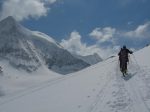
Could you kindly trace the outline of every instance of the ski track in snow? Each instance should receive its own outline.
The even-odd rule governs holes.
[[[100,91],[98,95],[97,94],[97,98],[95,101],[88,110],[87,112],[150,112],[150,109],[147,104],[144,98],[141,93],[141,89],[140,91],[138,82],[141,81],[138,79],[139,77],[134,78],[133,76],[135,75],[139,75],[138,72],[141,73],[143,76],[144,72],[139,67],[135,67],[135,64],[134,66],[132,65],[130,69],[133,69],[133,73],[130,75],[133,75],[131,80],[126,81],[119,75],[121,74],[118,68],[120,67],[116,66],[116,78],[114,83],[114,78],[111,77],[108,81],[103,87]],[[111,92],[109,91],[113,92],[110,94],[113,96],[110,96],[115,98],[110,100],[109,99],[107,93]],[[116,90],[111,91],[110,88],[115,88],[111,86],[116,86],[116,89]],[[116,64],[117,66],[117,61]],[[134,69],[132,68],[134,67]],[[135,72],[136,70],[137,72]],[[146,82],[145,84],[147,84]],[[108,98],[108,102],[107,100]],[[143,72],[140,72],[141,71]]]
[[[98,108],[96,108],[100,100],[102,104],[103,100],[104,96],[105,98],[104,94],[105,95],[104,93],[106,92],[107,88],[110,84],[110,82],[112,79],[110,76],[107,82],[106,82],[102,88],[103,89],[99,89],[101,90],[99,91],[97,96],[96,99],[93,104],[89,107],[87,112],[92,112],[96,109]],[[108,75],[109,75],[109,74],[108,73]]]
[[[87,112],[130,112],[131,105],[130,103],[131,99],[127,97],[128,95],[127,91],[124,86],[124,83],[122,83],[122,80],[118,74],[115,73],[110,75],[114,75],[114,77],[109,79],[112,79],[108,81],[109,82],[105,84],[107,85],[104,85],[102,90],[99,93],[98,97],[93,104],[92,108],[89,108],[91,109]],[[113,97],[114,97],[114,99],[110,98]],[[117,64],[117,63],[118,62],[114,63]],[[114,66],[116,66],[115,64]],[[112,73],[111,71],[110,73]],[[115,67],[114,68],[115,70]],[[114,89],[111,89],[112,88]]]

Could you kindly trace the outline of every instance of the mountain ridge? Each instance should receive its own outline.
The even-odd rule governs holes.
[[[81,60],[76,58],[69,53],[68,51],[64,49],[53,39],[47,35],[40,32],[31,31],[28,29],[24,27],[13,19],[14,18],[10,16],[0,22],[0,58],[1,58],[5,59],[10,61],[8,62],[16,68],[26,69],[29,73],[30,72],[37,70],[38,68],[44,64],[44,66],[46,66],[50,69],[58,73],[65,74],[67,74],[73,72],[78,71],[86,67],[90,66],[89,64]]]

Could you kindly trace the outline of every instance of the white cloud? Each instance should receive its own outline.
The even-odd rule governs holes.
[[[5,0],[2,5],[2,9],[0,17],[0,19],[3,19],[7,17],[8,16],[13,16],[16,20],[20,21],[24,19],[28,19],[30,17],[34,18],[38,18],[42,16],[46,16],[46,15],[50,8],[48,7],[49,5],[54,3],[55,2],[57,1],[55,0]]]
[[[101,44],[102,43],[109,42],[113,44],[111,45],[116,45],[117,42],[120,42],[120,40],[124,40],[139,39],[135,41],[138,41],[148,39],[150,38],[150,21],[148,22],[145,23],[145,24],[137,26],[138,27],[133,30],[126,31],[124,30],[119,30],[115,28],[109,27],[99,28],[95,28],[89,35],[97,40],[99,40],[97,41]],[[129,24],[131,24],[130,22]]]
[[[60,44],[66,49],[73,53],[83,55],[87,53],[86,50],[87,52],[86,47],[87,49],[87,45],[81,42],[81,36],[78,32],[74,31],[71,33],[71,34],[69,39],[67,40],[65,40],[63,39]]]
[[[113,41],[113,36],[115,35],[116,31],[116,29],[114,28],[108,27],[104,27],[106,28],[95,28],[89,35],[94,38],[96,39],[101,43],[109,41]]]
[[[150,37],[150,22],[148,22],[142,25],[139,25],[135,30],[126,32],[125,31],[124,35],[130,38],[139,38],[143,39],[148,38]]]
[[[131,47],[135,50],[134,47],[133,42],[137,44],[136,45],[141,42],[141,39],[143,39],[143,42],[147,43],[147,40],[150,39],[150,22],[148,22],[142,25],[139,25],[135,30],[129,31],[119,30],[115,28],[108,27],[102,28],[95,28],[89,35],[99,41],[100,42],[96,42],[96,44],[88,46],[86,43],[81,42],[82,36],[79,34],[80,33],[75,31],[71,33],[70,38],[67,40],[62,39],[61,44],[64,48],[73,53],[81,55],[88,55],[92,54],[97,53],[104,59],[104,58],[108,58],[110,56],[115,55],[119,52],[120,48],[124,44]],[[107,43],[104,42],[109,42],[109,44]],[[133,40],[134,38],[134,42]]]
[[[90,55],[96,53],[98,54],[104,59],[112,55],[116,54],[116,52],[118,52],[119,47],[117,46],[113,47],[101,48],[96,44],[95,45],[91,45],[89,46],[82,42],[81,43],[81,38],[82,38],[80,34],[76,31],[73,31],[71,34],[69,39],[67,40],[65,40],[63,39],[60,44],[66,49],[72,53],[84,56],[86,55]]]

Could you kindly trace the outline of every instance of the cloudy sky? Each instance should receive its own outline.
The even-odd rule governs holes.
[[[26,27],[32,30],[37,30],[47,34],[52,37],[68,50],[74,53],[82,55],[88,55],[97,52],[101,57],[106,58],[117,53],[120,48],[120,46],[125,45],[132,49],[139,49],[145,46],[150,43],[150,0],[0,0],[0,20],[1,20],[10,15],[14,17],[15,19]]]

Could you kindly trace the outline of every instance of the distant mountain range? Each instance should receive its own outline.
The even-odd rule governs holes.
[[[103,60],[102,59],[97,53],[92,54],[94,55],[89,55],[85,56],[77,55],[74,54],[75,57],[82,60],[87,63],[91,65],[95,64]]]

